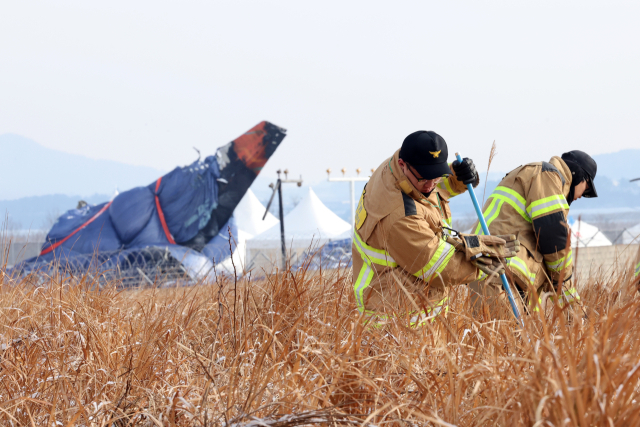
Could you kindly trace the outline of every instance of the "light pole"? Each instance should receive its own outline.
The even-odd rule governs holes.
[[[331,169],[327,169],[328,181],[333,182],[350,182],[350,203],[351,211],[350,222],[352,226],[354,224],[355,210],[355,181],[364,182],[369,181],[369,177],[359,177],[361,170],[360,168],[356,169],[357,177],[345,177],[346,170],[344,167],[341,171],[343,176],[340,178],[330,178]],[[372,174],[376,169],[371,169]]]
[[[282,194],[282,183],[296,183],[299,188],[303,182],[301,176],[299,180],[288,180],[288,171],[286,168],[284,172],[285,176],[285,180],[280,179],[281,170],[277,170],[278,178],[276,184],[271,184],[268,186],[274,190],[268,203],[262,219],[264,220],[269,210],[277,190],[279,202],[279,214],[281,237],[282,265],[282,270],[286,270],[286,249],[284,225],[283,205]]]

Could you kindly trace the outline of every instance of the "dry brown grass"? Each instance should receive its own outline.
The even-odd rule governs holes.
[[[640,302],[624,280],[614,283],[593,283],[581,293],[588,320],[557,307],[525,319],[526,331],[513,334],[516,322],[469,318],[469,299],[464,287],[454,290],[452,311],[424,329],[408,329],[401,320],[380,330],[364,327],[355,307],[349,271],[334,271],[321,276],[300,270],[246,283],[221,278],[217,283],[190,288],[129,291],[97,290],[88,278],[49,277],[46,287],[35,288],[25,280],[17,284],[3,276],[0,303],[0,425],[114,425],[223,425],[282,426],[305,425],[510,425],[639,425],[640,330],[636,324],[640,310]]]

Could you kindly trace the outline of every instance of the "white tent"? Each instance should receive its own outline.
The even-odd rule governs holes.
[[[279,224],[279,220],[269,212],[264,220],[262,220],[265,211],[265,207],[261,203],[252,191],[249,188],[235,209],[233,214],[235,218],[238,229],[251,236],[250,238],[263,232],[275,225]]]
[[[321,245],[331,240],[336,240],[346,238],[350,236],[351,225],[339,217],[324,205],[310,187],[308,192],[304,199],[284,218],[285,240],[288,248],[308,248],[312,243]],[[281,244],[280,225],[276,224],[247,242],[247,250],[279,248]]]
[[[638,224],[633,227],[625,230],[622,234],[622,244],[640,244],[640,224]]]
[[[225,272],[232,275],[234,274],[234,264],[235,266],[235,272],[240,276],[241,276],[246,265],[246,241],[252,237],[252,236],[241,229],[238,229],[238,236],[234,236],[236,246],[232,256],[227,258],[218,264],[216,266],[217,270]]]
[[[235,241],[236,245],[233,255],[233,261],[230,256],[216,266],[218,270],[230,274],[234,274],[234,263],[236,273],[241,274],[246,266],[247,241],[256,235],[261,233],[273,226],[277,226],[280,220],[268,212],[264,220],[262,218],[265,212],[265,208],[249,188],[236,207],[233,214],[238,228],[238,235],[233,237]],[[223,237],[228,238],[223,232]]]
[[[570,218],[569,222],[572,234],[572,247],[581,247],[609,246],[613,244],[598,228],[583,221]]]

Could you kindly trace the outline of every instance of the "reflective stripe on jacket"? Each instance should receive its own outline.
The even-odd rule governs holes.
[[[521,256],[522,252],[508,261],[508,268],[518,281],[520,286],[531,285],[537,288],[545,283],[547,274],[554,283],[562,276],[566,282],[572,275],[573,259],[571,248],[567,243],[569,232],[567,221],[569,206],[566,200],[571,184],[571,173],[565,162],[559,157],[554,157],[548,162],[537,162],[521,166],[506,175],[489,197],[482,210],[492,235],[516,234],[522,245],[531,256]],[[480,226],[477,222],[473,229],[476,234],[483,233]]]
[[[635,263],[634,274],[634,278],[639,278],[640,276],[640,248],[639,246],[638,251],[636,257]]]
[[[444,240],[443,226],[451,225],[451,215],[447,200],[454,193],[459,194],[465,191],[465,186],[453,176],[446,179],[427,198],[414,187],[398,165],[398,151],[376,169],[361,195],[356,213],[353,246],[354,293],[359,311],[385,321],[390,313],[410,315],[412,324],[420,324],[446,308],[446,288],[451,285],[469,283],[478,277],[478,269]]]

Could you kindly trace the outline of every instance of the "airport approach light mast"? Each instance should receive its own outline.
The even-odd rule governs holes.
[[[283,181],[280,176],[282,172],[281,170],[277,170],[278,178],[275,185],[272,183],[268,186],[273,189],[272,195],[266,207],[262,220],[264,220],[269,210],[274,197],[277,191],[279,202],[279,214],[281,237],[282,265],[282,271],[286,270],[286,245],[285,241],[284,218],[283,210],[282,187],[282,183],[295,183],[298,187],[302,186],[303,181],[301,175],[299,180],[288,180],[288,169],[284,170],[285,179]]]
[[[367,182],[370,177],[360,177],[361,170],[360,168],[356,169],[357,176],[353,177],[345,177],[346,169],[344,168],[341,170],[343,177],[333,178],[330,177],[331,169],[327,169],[328,181],[333,182],[350,182],[350,209],[351,207],[350,223],[353,227],[354,224],[355,210],[355,181],[363,182]],[[375,169],[371,169],[372,175]]]

